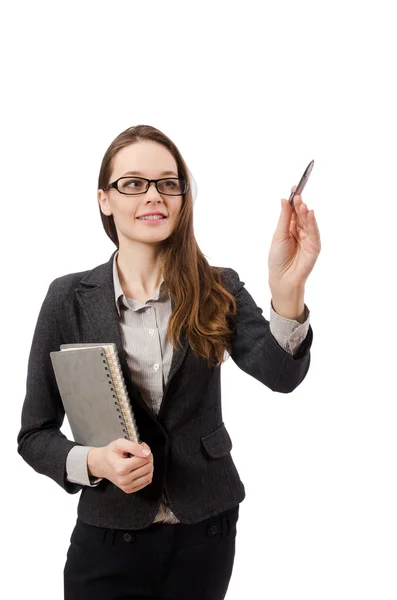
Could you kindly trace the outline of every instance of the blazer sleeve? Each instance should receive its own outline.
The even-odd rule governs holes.
[[[58,351],[60,346],[64,342],[58,322],[57,316],[62,304],[62,292],[57,284],[55,279],[50,285],[46,296],[42,304],[34,332],[28,363],[26,386],[26,393],[22,409],[21,426],[17,439],[18,446],[17,451],[34,470],[51,478],[70,494],[78,493],[84,486],[71,482],[67,480],[66,462],[67,456],[72,447],[82,445],[68,439],[60,430],[64,420],[65,413],[55,377],[50,356],[50,351]]]
[[[238,274],[234,269],[225,269],[229,282],[229,288],[235,298],[237,305],[237,314],[231,319],[235,333],[230,356],[239,368],[265,385],[273,391],[283,393],[290,393],[303,381],[308,371],[310,363],[310,350],[313,339],[313,333],[311,325],[297,352],[293,355],[281,347],[271,332],[269,322],[263,315],[263,310],[256,303],[245,287],[245,283],[241,281]]]

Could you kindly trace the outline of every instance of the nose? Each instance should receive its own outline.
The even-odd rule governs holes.
[[[145,201],[149,201],[154,200],[152,201],[158,200],[156,201],[160,200],[163,201],[161,196],[157,190],[155,182],[151,181],[153,182],[150,182],[149,187],[145,195]]]

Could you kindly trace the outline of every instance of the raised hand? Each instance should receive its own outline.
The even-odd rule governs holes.
[[[268,259],[269,275],[269,286],[280,294],[283,289],[288,294],[293,288],[303,288],[306,281],[313,268],[321,249],[320,233],[313,210],[309,210],[307,206],[302,200],[301,195],[295,195],[292,208],[287,199],[281,199],[282,208],[277,227],[273,237]],[[290,191],[295,191],[297,186],[293,186]]]

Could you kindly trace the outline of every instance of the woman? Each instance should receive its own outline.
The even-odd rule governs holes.
[[[221,417],[220,368],[227,352],[240,368],[274,391],[290,393],[303,381],[309,368],[312,335],[308,309],[304,302],[304,286],[320,251],[320,237],[313,211],[309,211],[299,195],[294,197],[294,208],[285,199],[269,253],[269,280],[272,296],[270,322],[265,319],[234,269],[210,266],[198,246],[193,233],[193,209],[192,178],[178,149],[168,137],[153,127],[141,125],[124,130],[112,143],[103,157],[98,184],[99,209],[104,229],[117,248],[108,262],[88,271],[70,274],[53,280],[42,305],[33,338],[28,367],[27,392],[22,411],[22,426],[18,436],[18,452],[35,470],[50,477],[70,493],[82,491],[64,571],[65,598],[74,600],[159,599],[224,599],[233,568],[238,509],[246,494],[230,453],[232,442]],[[49,356],[63,343],[115,342],[142,441],[142,445],[120,438],[101,448],[86,447],[68,439],[59,431],[65,415]]]

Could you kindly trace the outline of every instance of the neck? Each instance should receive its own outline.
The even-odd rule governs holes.
[[[146,244],[126,245],[120,244],[116,261],[121,285],[124,288],[132,289],[140,293],[151,295],[157,288],[162,280],[161,265],[161,255],[160,248]]]

